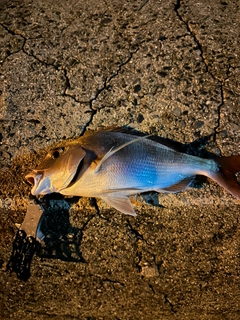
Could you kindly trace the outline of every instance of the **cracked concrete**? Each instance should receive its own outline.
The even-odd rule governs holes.
[[[33,260],[31,268],[31,278],[25,283],[5,271],[16,229],[15,223],[22,223],[25,214],[30,190],[24,181],[24,175],[37,164],[51,146],[63,140],[76,137],[100,126],[129,125],[141,131],[169,138],[186,144],[197,140],[199,147],[219,155],[239,154],[240,138],[240,96],[239,1],[194,1],[190,0],[162,1],[85,1],[80,0],[58,1],[2,0],[0,15],[0,61],[1,65],[0,86],[0,200],[1,230],[0,243],[1,319],[49,319],[188,319],[238,319],[240,310],[239,275],[239,202],[212,182],[197,180],[188,191],[177,194],[160,194],[152,193],[131,198],[138,215],[130,218],[117,212],[101,201],[92,199],[50,198],[43,226],[46,238]],[[190,151],[201,155],[201,150],[194,150]]]

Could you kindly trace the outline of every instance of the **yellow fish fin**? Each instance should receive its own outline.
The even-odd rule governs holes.
[[[133,208],[129,198],[126,196],[120,195],[114,196],[110,195],[106,197],[102,197],[103,200],[108,204],[113,207],[117,210],[125,214],[129,215],[136,216],[136,214]]]

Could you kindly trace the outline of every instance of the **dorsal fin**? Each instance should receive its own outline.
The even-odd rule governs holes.
[[[171,140],[171,139],[154,135],[153,136],[152,134],[147,136],[147,140],[148,139],[163,145],[175,151],[185,153],[187,149],[187,145],[185,145],[179,142]],[[109,132],[117,132],[126,134],[138,137],[146,137],[146,134],[142,132],[136,130],[136,129],[125,126],[121,127],[113,126],[109,126],[111,127],[104,127],[100,128],[97,132],[102,132],[100,131]]]
[[[104,156],[99,162],[96,167],[94,173],[97,173],[102,165],[107,159],[120,150],[131,144],[141,140],[146,139],[150,136],[148,135],[149,136],[145,136],[139,137],[137,138],[127,142],[121,145],[116,148],[112,147]]]
[[[129,128],[124,126],[122,127],[112,125],[112,126],[107,127],[101,126],[98,128],[97,132],[102,132],[100,131],[109,132],[116,132],[129,133],[131,133],[129,132],[133,130]]]

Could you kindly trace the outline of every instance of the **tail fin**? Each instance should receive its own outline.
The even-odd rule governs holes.
[[[218,166],[219,170],[219,171],[211,175],[210,177],[234,196],[238,199],[240,200],[240,185],[237,180],[235,174],[240,171],[240,156],[232,156],[228,157],[221,157],[214,159]]]

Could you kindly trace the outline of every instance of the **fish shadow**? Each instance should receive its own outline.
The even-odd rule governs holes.
[[[70,222],[70,214],[69,214],[72,204],[78,201],[79,197],[75,197],[70,199],[65,199],[61,196],[56,194],[52,194],[47,200],[51,203],[45,211],[44,210],[41,226],[41,230],[45,237],[36,253],[40,258],[55,259],[59,259],[63,261],[74,262],[78,262],[85,263],[81,250],[81,244],[83,233],[82,229],[80,228],[73,227]]]
[[[64,261],[84,263],[86,262],[83,257],[80,249],[84,226],[91,220],[92,216],[83,225],[82,229],[74,227],[71,225],[69,217],[70,208],[72,204],[79,200],[75,197],[68,202],[62,197],[56,196],[53,194],[42,202],[36,199],[36,202],[41,205],[43,212],[39,221],[41,232],[37,233],[40,236],[44,235],[44,239],[40,242],[36,237],[30,236],[23,230],[19,229],[16,234],[15,238],[12,245],[12,253],[6,267],[6,271],[14,272],[21,281],[27,281],[31,275],[31,265],[34,254],[41,258],[55,259],[59,259]]]

